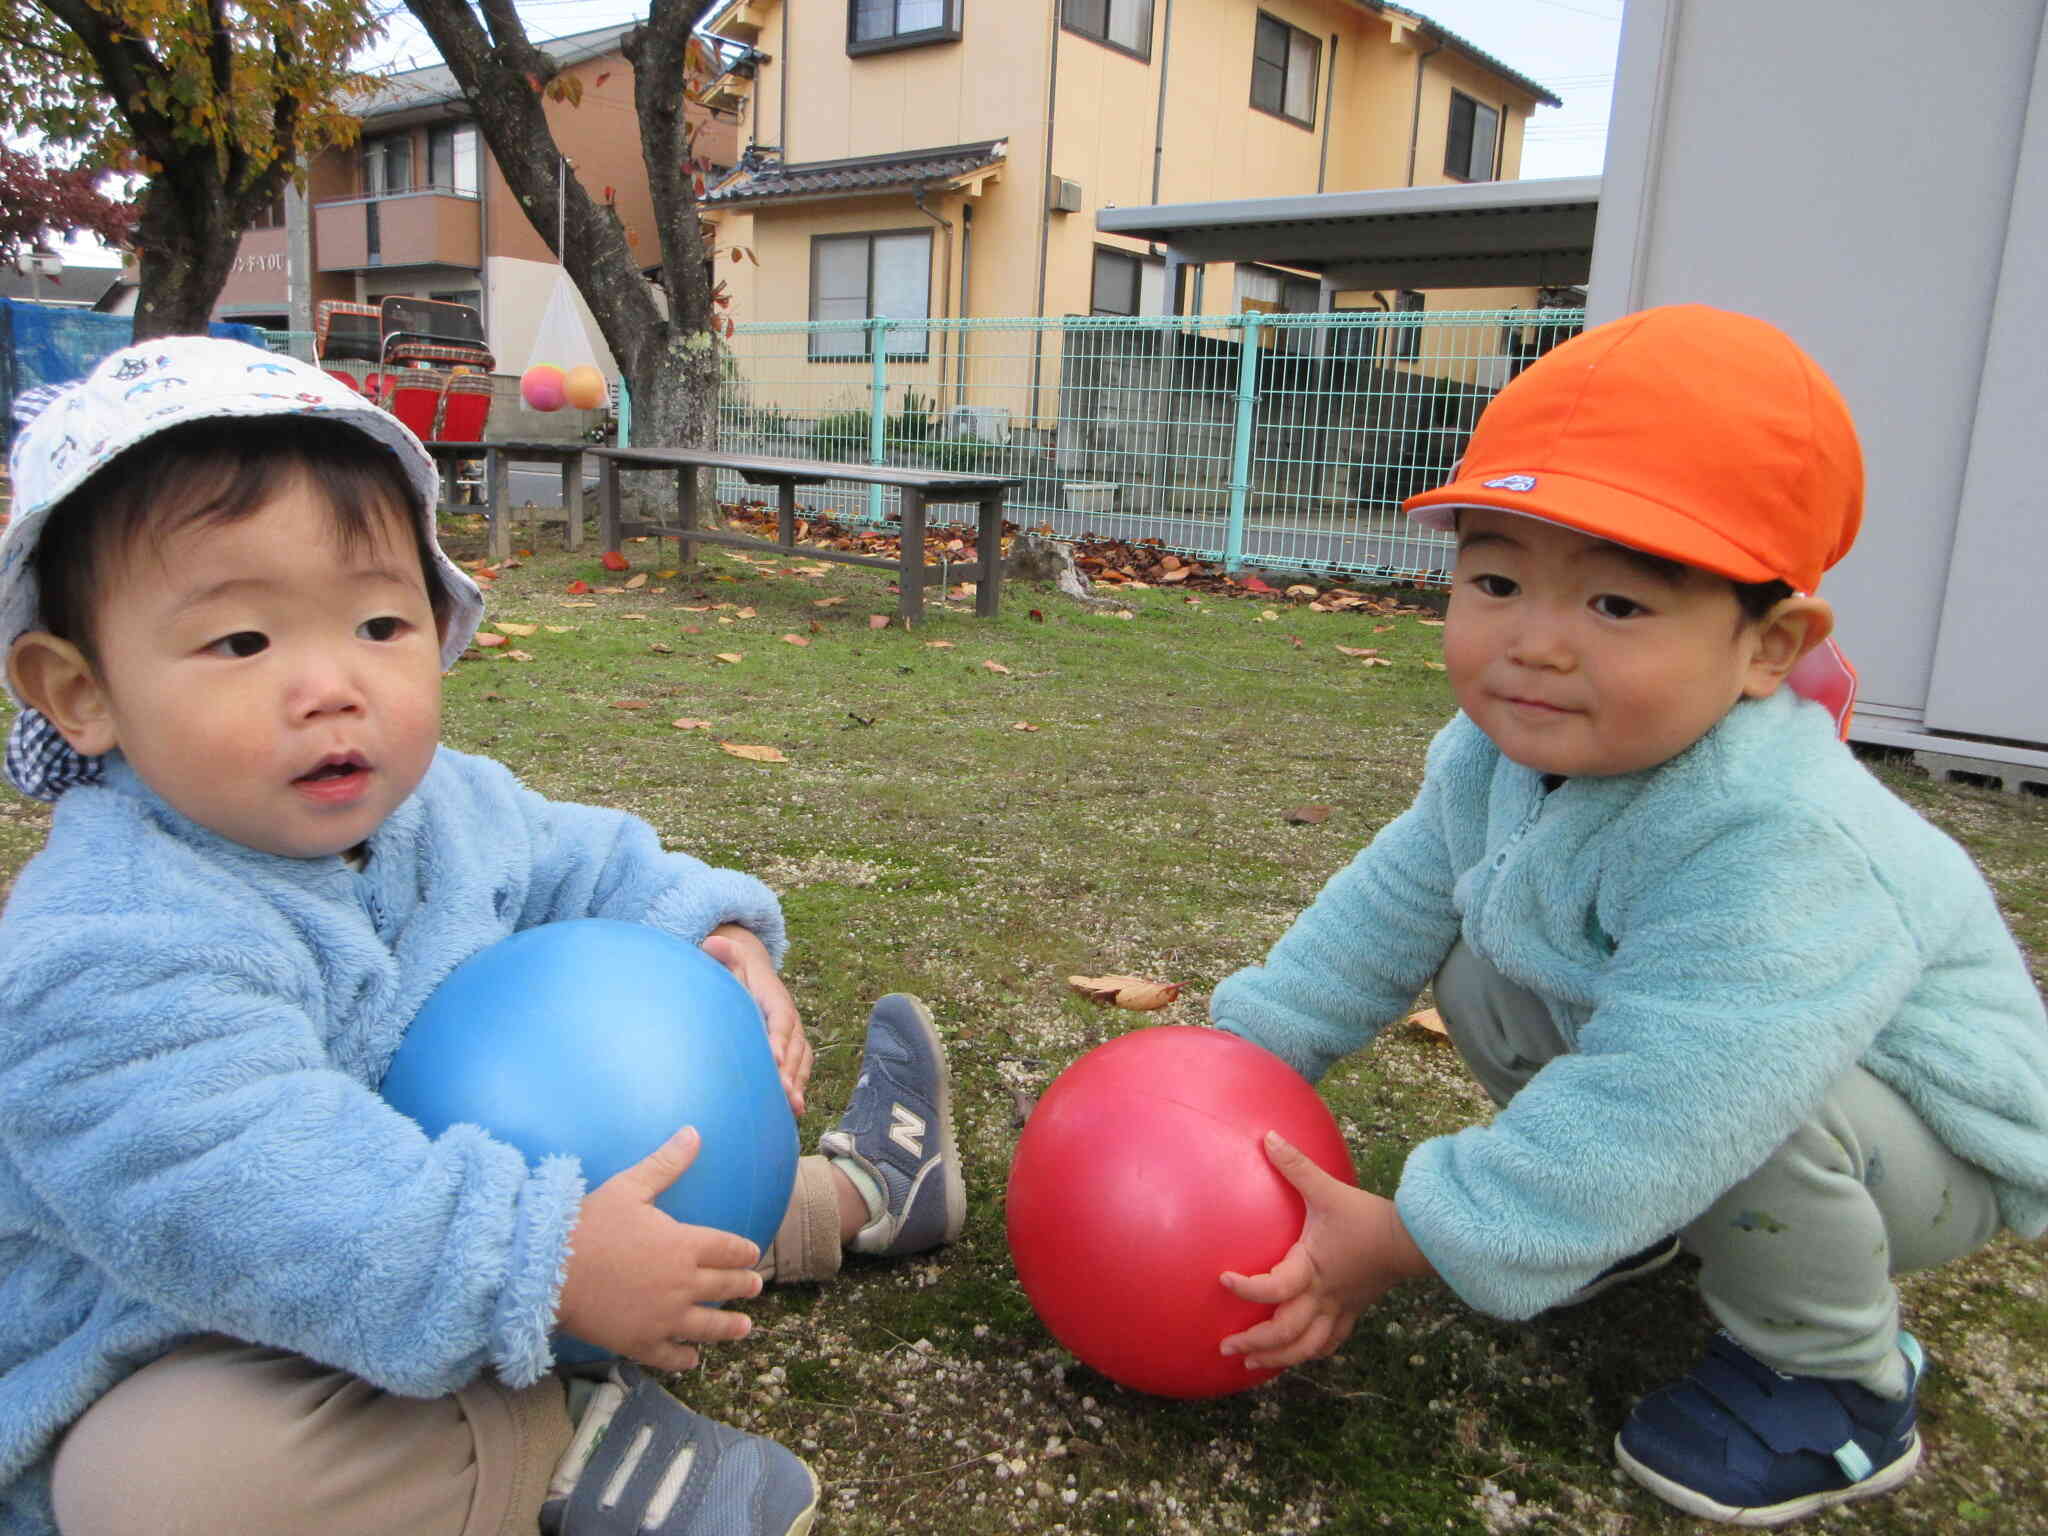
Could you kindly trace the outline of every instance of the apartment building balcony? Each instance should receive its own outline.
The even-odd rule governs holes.
[[[315,265],[322,272],[346,272],[389,267],[440,266],[480,271],[483,257],[479,199],[473,195],[436,189],[423,189],[409,192],[329,200],[313,208]]]

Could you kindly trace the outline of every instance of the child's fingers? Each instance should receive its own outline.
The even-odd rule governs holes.
[[[1264,1146],[1270,1162],[1303,1196],[1311,1198],[1321,1185],[1337,1181],[1310,1157],[1275,1131],[1269,1130],[1264,1137]]]
[[[679,1130],[643,1160],[622,1170],[606,1182],[629,1190],[638,1198],[651,1202],[678,1179],[692,1163],[700,1147],[701,1138],[694,1127],[686,1126]]]
[[[1248,1276],[1232,1272],[1224,1272],[1220,1278],[1223,1285],[1242,1299],[1263,1305],[1278,1306],[1304,1293],[1309,1287],[1313,1275],[1312,1266],[1302,1245],[1296,1244],[1273,1270],[1262,1275]]]

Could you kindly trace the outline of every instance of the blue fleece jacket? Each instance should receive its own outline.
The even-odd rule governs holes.
[[[19,875],[0,925],[0,1532],[47,1535],[49,1457],[59,1434],[112,1385],[192,1333],[214,1331],[297,1352],[401,1394],[444,1395],[489,1368],[514,1387],[534,1382],[551,1364],[549,1331],[583,1183],[573,1158],[529,1168],[517,1150],[461,1126],[432,1141],[373,1091],[417,1009],[454,966],[514,930],[591,915],[652,924],[695,942],[724,921],[750,927],[779,959],[785,938],[777,900],[757,879],[662,850],[650,826],[623,813],[544,800],[495,763],[442,749],[419,788],[375,833],[360,873],[338,857],[300,860],[254,852],[200,828],[159,799],[116,757],[103,786],[71,790],[59,803],[45,848]]]
[[[1528,1317],[1560,1301],[1609,1263],[1684,1225],[1768,1157],[1858,1062],[1899,1092],[1948,1146],[1992,1175],[2006,1225],[2029,1237],[2048,1229],[2048,1028],[2040,996],[1981,876],[1960,848],[1877,783],[1835,737],[1828,712],[1785,692],[1741,704],[1689,750],[1650,771],[1567,781],[1546,795],[1540,775],[1510,761],[1462,714],[1434,739],[1418,799],[1330,882],[1260,964],[1227,977],[1211,999],[1214,1022],[1274,1050],[1312,1080],[1407,1010],[1458,940],[1545,1001],[1571,1052],[1547,1064],[1491,1122],[1420,1143],[1407,1159],[1395,1200],[1404,1224],[1445,1281],[1474,1308],[1508,1318]]]

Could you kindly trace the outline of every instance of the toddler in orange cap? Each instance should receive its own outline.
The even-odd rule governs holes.
[[[1847,406],[1813,359],[1768,323],[1695,305],[1640,312],[1585,333],[1534,364],[1487,407],[1454,481],[1408,501],[1410,516],[1458,535],[1444,655],[1460,711],[1433,742],[1417,800],[1334,878],[1265,958],[1217,987],[1213,1022],[1278,1052],[1312,1080],[1409,1008],[1426,984],[1467,1067],[1500,1107],[1491,1121],[1416,1146],[1391,1201],[1334,1181],[1276,1136],[1268,1152],[1309,1203],[1303,1237],[1270,1273],[1222,1281],[1276,1314],[1223,1345],[1253,1366],[1288,1366],[1333,1351],[1391,1285],[1433,1273],[1478,1310],[1513,1319],[1576,1303],[1690,1252],[1716,1332],[1697,1368],[1639,1403],[1616,1437],[1621,1467],[1660,1498],[1705,1519],[1768,1526],[1900,1485],[1919,1464],[1914,1401],[1925,1357],[1901,1323],[1893,1275],[1966,1256],[2004,1227],[2033,1238],[2048,1228],[2048,1018],[1989,889],[1965,853],[1861,769],[1825,710],[1784,685],[1833,625],[1818,582],[1851,546],[1862,515],[1861,457]]]

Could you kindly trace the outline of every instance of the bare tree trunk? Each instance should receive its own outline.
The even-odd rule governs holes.
[[[141,261],[134,334],[137,341],[165,335],[206,333],[215,301],[224,286],[236,255],[242,221],[235,218],[223,190],[188,175],[176,175],[168,168],[148,183],[134,237]]]

